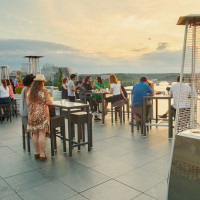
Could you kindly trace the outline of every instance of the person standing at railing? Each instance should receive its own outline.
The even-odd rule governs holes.
[[[63,79],[62,90],[61,88],[62,92],[62,99],[63,99],[67,100],[68,98],[68,90],[67,86],[68,82],[68,77],[66,77]]]
[[[14,94],[12,86],[10,82],[10,80],[6,79],[7,85],[9,89],[9,94],[11,101],[14,99]]]
[[[83,78],[81,77],[78,78],[80,79],[76,82],[75,86],[78,86],[76,87],[75,96],[76,94],[76,99],[80,99],[79,94],[80,87],[83,82]]]
[[[68,93],[69,101],[71,102],[75,102],[75,98],[76,100],[75,95],[75,91],[77,87],[80,87],[80,85],[75,86],[74,83],[74,82],[76,79],[76,74],[71,74],[70,77],[70,79],[67,84]]]
[[[33,74],[29,74],[25,76],[23,80],[24,87],[23,88],[21,92],[20,107],[20,115],[23,117],[28,117],[28,107],[26,102],[27,96],[27,94],[32,84],[35,77]]]

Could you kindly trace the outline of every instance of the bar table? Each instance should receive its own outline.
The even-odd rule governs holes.
[[[89,105],[81,103],[71,102],[65,100],[61,100],[59,101],[53,101],[53,105],[56,107],[60,108],[60,112],[62,109],[66,109],[67,110],[68,122],[68,131],[69,149],[69,156],[72,156],[72,151],[73,147],[76,147],[77,145],[73,143],[72,137],[71,122],[71,110],[74,109],[84,109],[87,113],[87,122],[88,142],[87,142],[83,144],[88,144],[88,151],[92,150],[91,149],[92,143],[92,137],[90,129],[89,120]]]
[[[171,103],[172,97],[170,96],[146,96],[142,98],[144,99],[143,100],[142,123],[142,128],[141,132],[145,138],[146,136],[146,126],[167,127],[168,127],[168,138],[171,139],[172,137],[172,120],[171,107]],[[158,100],[168,100],[168,109],[169,113],[168,120],[168,124],[160,124],[158,121]],[[156,102],[156,123],[146,123],[146,114],[147,100],[155,100]]]

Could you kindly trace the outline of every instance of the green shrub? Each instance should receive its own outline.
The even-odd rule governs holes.
[[[15,93],[17,94],[21,94],[21,92],[23,88],[23,86],[19,86],[15,88]]]
[[[63,82],[62,78],[63,80],[63,76],[61,68],[60,67],[58,68],[59,72],[59,77],[58,86],[58,90],[61,91],[62,85],[62,80]]]

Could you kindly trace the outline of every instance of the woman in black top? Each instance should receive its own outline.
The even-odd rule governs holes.
[[[68,77],[66,77],[63,79],[62,90],[62,99],[68,99],[68,91],[67,87]]]

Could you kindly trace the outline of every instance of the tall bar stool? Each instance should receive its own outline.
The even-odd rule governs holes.
[[[115,110],[115,122],[117,119],[117,112],[119,112],[120,123],[122,123],[122,118],[125,123],[125,108],[126,100],[124,99],[121,100],[117,101],[113,103],[111,103],[111,122],[113,125],[113,107]]]
[[[17,103],[16,99],[14,99],[11,101],[12,113],[14,118],[14,114],[15,115],[17,119]]]
[[[145,126],[143,123],[143,116],[142,114],[143,110],[142,112],[143,108],[142,105],[132,105],[131,108],[131,132],[133,135],[134,131],[134,127],[133,129],[134,123],[134,118],[136,121],[137,131],[138,129],[138,132],[141,127],[141,132],[143,132],[143,128],[146,128],[147,131],[149,131],[149,126]],[[139,118],[140,116],[140,120],[138,122],[138,118],[136,116],[137,114]],[[151,119],[149,119],[150,124],[151,123]],[[145,124],[147,122],[146,120]],[[150,127],[151,129],[151,126]]]
[[[65,118],[62,116],[55,116],[50,118],[50,129],[51,145],[51,156],[54,157],[55,155],[55,150],[57,150],[57,137],[61,139],[63,144],[63,152],[66,153],[66,142],[65,125]],[[60,130],[56,129],[59,128],[60,128]]]
[[[7,122],[9,118],[11,123],[12,122],[12,118],[11,120],[12,114],[12,108],[10,103],[8,104],[0,104],[0,120],[2,124],[3,118],[5,118],[6,119],[7,117]]]
[[[26,150],[26,135],[27,137],[27,141],[28,151],[30,154],[30,134],[32,133],[27,132],[27,126],[28,120],[28,116],[22,116],[22,135],[23,145],[23,149]]]
[[[142,122],[142,118],[141,121],[140,120],[139,122],[135,116],[137,115],[141,117],[140,118],[142,117],[142,106],[138,105],[140,106],[133,106],[132,104],[131,109],[131,132],[133,135],[134,131],[134,126],[133,128],[134,124],[134,119],[136,119],[136,123],[137,128],[138,132],[139,130],[140,125],[142,129],[142,127],[141,122]]]
[[[77,124],[78,135],[77,142],[73,141],[72,140],[73,146],[74,147],[78,147],[79,152],[81,150],[81,146],[88,144],[88,151],[90,151],[92,146],[92,115],[93,114],[89,113],[89,123],[88,125],[89,131],[88,136],[88,140],[86,143],[85,138],[85,124],[87,124],[88,123],[87,116],[87,112],[81,111],[82,112],[77,112],[71,113],[71,125],[73,125]],[[74,134],[73,132],[72,134]]]

